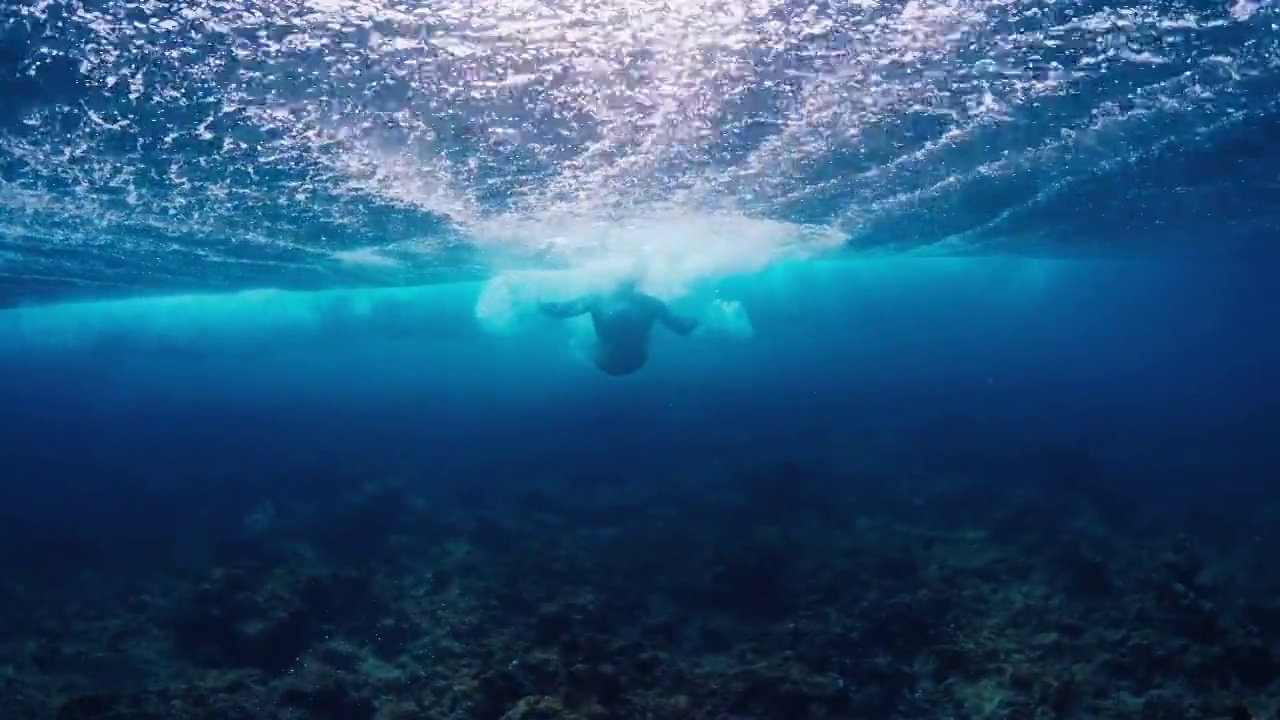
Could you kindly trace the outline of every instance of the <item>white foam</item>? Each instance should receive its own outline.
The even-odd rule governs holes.
[[[699,319],[701,323],[695,336],[717,340],[724,340],[740,342],[754,338],[754,330],[750,318],[741,302],[718,299],[714,299],[706,307]]]
[[[759,272],[780,261],[811,257],[840,247],[844,237],[832,230],[751,218],[739,213],[698,213],[669,211],[604,223],[573,219],[547,223],[510,221],[485,225],[478,240],[495,255],[516,266],[530,247],[540,250],[537,259],[558,269],[501,269],[486,286],[476,306],[477,318],[492,332],[509,333],[526,327],[538,303],[563,300],[604,291],[625,279],[637,279],[640,291],[668,301],[683,298],[701,287],[730,276]]]

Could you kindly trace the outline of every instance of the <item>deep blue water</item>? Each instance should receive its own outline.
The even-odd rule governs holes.
[[[756,334],[741,344],[688,340],[656,332],[651,364],[634,376],[611,379],[573,354],[570,331],[549,321],[512,335],[494,336],[473,318],[479,284],[434,286],[383,300],[385,322],[325,325],[310,294],[198,299],[170,308],[148,299],[129,306],[73,306],[25,310],[20,322],[5,328],[3,401],[9,528],[54,528],[90,539],[233,533],[264,497],[343,492],[377,477],[410,477],[421,486],[489,492],[548,477],[573,483],[650,482],[717,474],[719,465],[803,459],[835,473],[850,472],[878,452],[906,453],[947,468],[953,455],[995,463],[1048,444],[1090,448],[1115,474],[1110,481],[1153,502],[1212,503],[1268,490],[1280,461],[1273,440],[1279,428],[1280,305],[1272,301],[1271,267],[1215,262],[906,259],[802,264],[723,282],[721,295],[743,302]]]

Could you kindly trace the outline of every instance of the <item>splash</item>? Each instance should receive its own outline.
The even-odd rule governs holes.
[[[759,272],[780,261],[803,259],[823,254],[843,245],[843,236],[832,229],[758,220],[734,213],[694,214],[671,210],[664,214],[607,222],[590,222],[577,219],[527,226],[517,222],[496,223],[480,235],[482,246],[500,249],[523,247],[536,250],[537,269],[514,269],[499,273],[487,283],[477,303],[476,316],[489,331],[507,333],[526,328],[537,316],[537,304],[605,292],[624,279],[636,280],[641,291],[667,301],[678,300],[731,276]],[[547,239],[540,245],[528,246],[518,241],[534,232]],[[507,258],[505,262],[527,261],[531,258]],[[743,320],[730,324],[742,327]]]
[[[819,4],[764,0],[476,0],[421,3],[398,0],[41,1],[0,7],[0,38],[13,61],[0,64],[0,275],[10,299],[267,287],[326,288],[344,285],[394,285],[490,276],[527,265],[601,267],[606,246],[620,265],[641,256],[653,283],[674,288],[794,248],[797,236],[839,237],[854,250],[958,252],[1069,252],[1106,242],[1163,242],[1196,218],[1215,218],[1218,243],[1264,234],[1265,174],[1188,165],[1170,173],[1169,158],[1199,152],[1263,163],[1271,156],[1238,146],[1275,131],[1280,61],[1276,3],[1255,0],[1209,4],[935,0]],[[708,237],[708,227],[746,227],[740,248]],[[1102,238],[1118,211],[1135,208],[1123,239]],[[616,223],[654,232],[606,229]]]

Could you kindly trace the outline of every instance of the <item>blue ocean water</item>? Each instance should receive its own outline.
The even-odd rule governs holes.
[[[1267,561],[1280,514],[1280,303],[1273,278],[1280,267],[1280,7],[1270,0],[1129,3],[937,0],[899,2],[411,0],[24,0],[0,4],[0,539],[3,711],[7,717],[89,718],[210,716],[205,691],[230,699],[221,717],[636,717],[1088,717],[1196,705],[1200,717],[1266,717],[1280,707],[1280,609],[1267,604],[1280,580]],[[547,318],[539,305],[603,292],[626,279],[714,332],[682,338],[658,326],[640,372],[616,378],[594,368],[591,321]],[[594,618],[632,639],[619,597],[651,595],[678,629],[589,661],[558,645],[567,675],[550,681],[531,668],[548,604],[576,608],[554,637],[574,637]],[[989,620],[910,598],[962,594],[965,581],[1027,588],[1018,602],[992,591]],[[897,621],[877,601],[959,634],[904,648],[863,636]],[[311,593],[286,578],[337,569],[366,578],[362,589]],[[1068,648],[1014,657],[972,649],[1007,626],[1006,650],[1055,633]],[[822,551],[852,543],[840,563],[887,554],[861,593]],[[1060,580],[1111,591],[1119,620],[1072,595],[1036,595]],[[819,615],[852,646],[778,640]],[[1138,645],[1206,661],[1139,671]],[[620,657],[669,652],[662,680],[646,680]],[[1159,564],[1178,591],[1149,590],[1147,560],[1169,552],[1181,560]],[[941,560],[931,548],[972,542],[971,530],[993,544]],[[1008,669],[1020,662],[1058,680],[1052,693]],[[765,544],[747,571],[716,553]],[[807,545],[788,534],[830,521],[834,535]],[[871,671],[849,658],[880,654],[901,667]],[[746,682],[780,646],[779,674]],[[1014,618],[1039,601],[1046,629]],[[740,485],[765,493],[723,510]],[[476,653],[444,648],[444,626]],[[1196,552],[1213,583],[1184,570]],[[561,518],[534,529],[522,511]],[[208,667],[251,678],[234,688]],[[637,518],[659,528],[633,543]],[[760,528],[793,539],[780,551]],[[590,692],[571,678],[591,665]],[[856,488],[848,517],[830,520]]]

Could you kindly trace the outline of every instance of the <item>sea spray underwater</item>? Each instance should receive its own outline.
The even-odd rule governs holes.
[[[63,720],[236,719],[403,720],[927,718],[1274,718],[1280,710],[1280,497],[1280,305],[1274,287],[1280,170],[1280,6],[1273,2],[887,2],[483,0],[469,2],[24,0],[0,5],[0,514],[0,717]],[[593,320],[548,318],[543,306],[605,292],[629,280],[679,314],[715,325],[717,343],[655,327],[643,369],[619,378],[592,368]]]
[[[1272,248],[1277,62],[1276,8],[1269,1],[1159,4],[913,2],[808,4],[778,1],[637,3],[617,2],[276,2],[148,3],[63,1],[8,3],[0,11],[4,135],[0,144],[0,203],[8,301],[127,295],[142,291],[412,283],[483,275],[487,267],[567,262],[600,245],[614,223],[743,216],[793,226],[791,241],[813,228],[831,232],[855,249],[1074,254],[1083,252],[1248,254]]]

